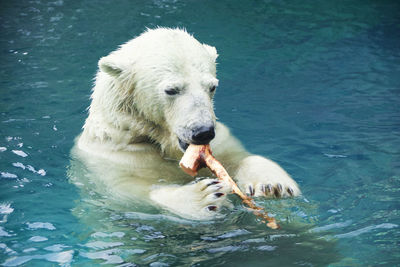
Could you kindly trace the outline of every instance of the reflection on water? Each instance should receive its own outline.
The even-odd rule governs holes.
[[[33,265],[89,266],[107,263],[111,265],[193,266],[276,266],[322,265],[341,266],[383,265],[394,266],[399,262],[400,221],[398,201],[400,184],[399,79],[400,67],[399,4],[395,1],[315,1],[311,2],[275,1],[196,1],[156,0],[139,3],[126,0],[105,2],[93,1],[3,1],[0,10],[0,56],[2,64],[0,68],[0,265],[10,266]],[[257,200],[279,219],[283,228],[276,232],[262,225],[236,201],[235,209],[220,220],[202,223],[185,220],[148,205],[117,203],[92,188],[90,182],[67,177],[71,148],[85,118],[93,75],[96,71],[98,59],[147,28],[158,25],[185,27],[201,41],[217,46],[219,56],[218,72],[220,84],[216,99],[216,115],[224,121],[252,152],[271,157],[287,169],[301,185],[304,196],[293,200]]]

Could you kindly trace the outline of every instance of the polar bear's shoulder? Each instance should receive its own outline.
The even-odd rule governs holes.
[[[231,133],[230,129],[225,125],[223,123],[217,122],[216,127],[216,136],[210,143],[213,153],[221,162],[228,161],[236,160],[240,160],[245,157],[249,155],[249,154],[245,149],[239,140],[234,137]]]

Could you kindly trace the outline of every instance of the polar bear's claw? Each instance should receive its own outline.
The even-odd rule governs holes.
[[[288,189],[287,187],[287,191],[290,196],[293,196],[294,194],[294,190],[293,189],[289,187]]]
[[[212,181],[206,185],[208,186],[220,183],[221,182],[217,180],[213,180],[215,181]]]
[[[217,198],[218,198],[224,195],[224,193],[222,193],[218,192],[213,195]]]
[[[245,193],[250,196],[259,197],[277,198],[298,196],[300,194],[300,190],[298,189],[297,185],[284,184],[280,183],[273,184],[269,183],[268,184],[262,183],[247,183],[239,182],[239,186],[244,189]]]
[[[249,184],[245,186],[247,195],[258,197],[262,196],[272,198],[291,197],[299,195],[299,191],[297,188],[296,190],[289,186],[284,186],[280,183],[277,183],[277,184],[273,186],[272,184],[261,184],[254,186],[251,184]]]
[[[290,197],[299,196],[301,192],[297,184],[279,165],[272,161],[263,157],[254,155],[247,157],[240,162],[240,165],[235,177],[240,188],[244,190],[248,195],[256,197],[264,197],[273,198]]]
[[[216,179],[204,179],[199,182],[198,182],[201,187],[200,190],[203,191],[213,191],[218,190],[222,188],[222,185],[220,185],[220,181]]]
[[[248,188],[248,192],[246,193],[252,196],[254,196],[255,192],[255,190],[252,185],[249,185]]]
[[[279,183],[276,185],[275,191],[275,195],[278,197],[282,195],[283,191],[282,185]]]
[[[208,211],[216,211],[217,210],[217,206],[209,206],[207,207]]]

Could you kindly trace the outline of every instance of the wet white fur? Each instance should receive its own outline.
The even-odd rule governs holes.
[[[226,194],[221,197],[216,197],[215,192],[227,193],[230,189],[227,185],[204,187],[208,180],[196,183],[179,169],[178,162],[182,155],[177,138],[188,142],[192,128],[203,123],[213,123],[216,127],[216,136],[210,143],[215,156],[222,162],[244,191],[248,192],[251,185],[257,196],[265,194],[260,190],[268,183],[275,187],[279,182],[283,188],[282,196],[287,196],[287,188],[292,188],[295,196],[301,193],[294,180],[277,164],[263,157],[250,155],[230,133],[227,127],[216,121],[213,106],[213,94],[208,89],[219,84],[216,75],[216,63],[217,53],[216,48],[200,43],[184,30],[178,29],[159,28],[152,30],[148,30],[138,37],[124,44],[118,49],[100,60],[88,116],[73,152],[89,169],[92,174],[90,179],[105,193],[124,201],[129,199],[155,203],[183,217],[195,219],[207,219],[219,213],[206,208],[215,205],[218,210],[227,203]],[[171,96],[164,93],[167,88],[179,88],[179,94]],[[211,176],[206,169],[199,174]]]

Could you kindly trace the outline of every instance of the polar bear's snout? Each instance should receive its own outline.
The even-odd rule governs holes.
[[[215,136],[215,131],[214,126],[203,126],[196,128],[193,132],[191,139],[188,143],[184,141],[180,138],[178,136],[179,145],[182,150],[185,151],[189,145],[189,143],[199,145],[208,144]]]
[[[180,148],[184,151],[186,150],[189,145],[190,144],[194,144],[199,145],[208,144],[215,136],[215,129],[214,125],[204,125],[194,128],[191,132],[191,137],[187,138],[184,139],[184,140],[179,137],[178,138]]]
[[[192,139],[193,144],[199,145],[208,144],[215,136],[215,132],[213,124],[212,126],[203,126],[199,127],[196,129],[194,131],[191,139]]]
[[[185,151],[189,144],[194,144],[199,145],[208,144],[216,135],[215,124],[216,126],[216,118],[212,99],[214,94],[210,94],[208,87],[201,85],[203,81],[193,80],[186,82],[192,86],[186,86],[185,90],[173,99],[169,99],[171,104],[166,110],[165,117],[171,131],[177,138],[179,142],[179,146],[181,150]]]

